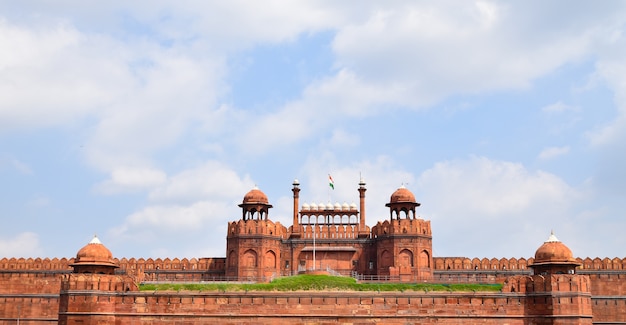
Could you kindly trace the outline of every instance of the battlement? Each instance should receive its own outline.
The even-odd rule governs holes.
[[[67,274],[62,276],[61,281],[61,292],[75,290],[86,290],[103,291],[118,292],[137,291],[139,290],[137,285],[134,281],[132,277],[121,275],[89,274]]]
[[[131,259],[123,258],[122,259],[116,260],[119,264],[120,269],[126,271],[140,270],[144,271],[157,270],[170,270],[191,271],[195,270],[218,271],[223,271],[225,267],[225,258],[193,258],[189,259],[185,258],[180,259],[176,258],[171,259],[169,258],[158,258],[154,259],[150,258],[145,259],[143,258],[129,258]]]
[[[66,258],[51,258],[5,258],[0,259],[0,270],[62,270],[64,269],[71,270],[70,264],[74,262],[73,258],[68,259]]]
[[[286,237],[287,233],[287,228],[283,226],[280,222],[274,222],[270,220],[266,220],[248,219],[249,220],[240,219],[240,220],[228,223],[228,236],[247,235],[260,235],[280,237]]]
[[[561,295],[566,292],[586,293],[590,294],[591,287],[589,276],[584,276],[572,274],[553,274],[546,276],[541,275],[515,276],[506,278],[503,284],[502,292],[517,292],[529,294],[534,293],[557,292]]]
[[[380,236],[393,235],[399,235],[408,234],[413,235],[432,236],[431,229],[431,225],[429,220],[419,219],[393,219],[391,220],[386,220],[382,222],[379,221],[372,229],[372,237],[375,238]]]
[[[526,270],[534,261],[533,257],[527,258],[483,258],[451,257],[434,257],[434,264],[435,270]],[[611,259],[607,258],[602,259],[598,257],[594,258],[586,257],[588,258],[576,258],[575,260],[582,265],[576,269],[583,270],[626,270],[626,258],[615,258]]]

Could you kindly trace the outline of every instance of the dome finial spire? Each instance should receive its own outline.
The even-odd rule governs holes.
[[[101,242],[98,237],[95,233],[92,239],[89,243],[90,244],[101,244]]]
[[[549,237],[545,242],[560,242],[560,240],[554,235],[554,231],[552,230],[551,229],[551,233]]]

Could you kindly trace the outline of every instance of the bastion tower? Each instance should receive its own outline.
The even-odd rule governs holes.
[[[503,292],[507,294],[521,293],[525,294],[526,300],[524,307],[524,312],[530,324],[537,325],[579,325],[592,324],[593,316],[591,297],[590,279],[588,275],[575,273],[580,264],[573,256],[572,251],[551,232],[548,239],[536,250],[533,263],[529,265],[533,269],[533,274],[528,276],[515,276],[507,278],[503,285]]]
[[[390,209],[389,219],[378,223],[372,228],[372,236],[376,243],[376,260],[378,261],[377,270],[378,275],[400,276],[400,280],[421,279],[428,279],[432,277],[432,235],[430,221],[422,219],[416,215],[416,208],[420,206],[412,192],[402,186],[391,195],[390,202],[385,205]]]
[[[62,275],[59,299],[58,324],[66,325],[81,324],[110,324],[115,323],[115,317],[116,307],[114,297],[120,292],[139,291],[134,278],[124,274],[115,274],[115,270],[119,267],[110,250],[102,244],[95,235],[90,242],[78,251],[74,263],[70,264],[73,268],[72,273]]]
[[[226,268],[225,272],[226,278],[236,278],[240,280],[250,279],[255,280],[263,278],[267,279],[279,275],[280,267],[281,239],[287,234],[287,229],[279,222],[274,222],[269,219],[269,210],[272,206],[264,192],[255,187],[244,196],[242,203],[238,205],[242,210],[242,216],[240,220],[228,223]]]

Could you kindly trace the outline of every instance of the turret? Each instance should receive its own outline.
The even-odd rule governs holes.
[[[268,218],[269,209],[272,208],[266,195],[260,190],[256,186],[245,195],[242,203],[237,206],[242,207],[242,220],[267,220]]]
[[[104,246],[100,241],[96,235],[90,242],[78,251],[74,263],[70,264],[73,268],[73,273],[86,273],[109,274],[114,274],[115,269],[119,267],[116,261],[113,259],[112,254],[109,249]]]
[[[399,188],[391,195],[390,202],[385,205],[390,208],[390,216],[391,220],[394,220],[394,214],[396,219],[402,219],[402,213],[406,219],[416,219],[416,212],[415,208],[420,206],[420,203],[416,202],[415,196],[403,185]]]
[[[535,274],[547,275],[550,274],[574,274],[576,267],[581,265],[573,256],[572,251],[555,236],[553,231],[549,237],[536,251],[534,261],[530,266],[533,270]]]

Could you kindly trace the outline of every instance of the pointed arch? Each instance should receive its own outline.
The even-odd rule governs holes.
[[[381,262],[380,264],[381,268],[386,268],[392,266],[392,262],[393,258],[392,254],[387,250],[385,250],[381,253],[380,260],[381,258]]]
[[[244,253],[243,258],[243,266],[246,267],[257,267],[258,263],[258,255],[255,250],[249,249]]]
[[[231,250],[228,255],[228,264],[230,267],[234,267],[237,266],[238,263],[237,259],[237,255],[235,251],[233,250]]]
[[[423,268],[429,268],[431,267],[430,262],[430,255],[428,251],[424,250],[423,249],[420,253],[419,262],[419,266]]]
[[[276,254],[271,250],[270,250],[265,253],[264,264],[264,266],[268,268],[276,268],[276,260],[277,262]]]
[[[408,249],[403,249],[398,255],[398,266],[408,266],[412,267],[414,266],[413,257],[413,252]]]

